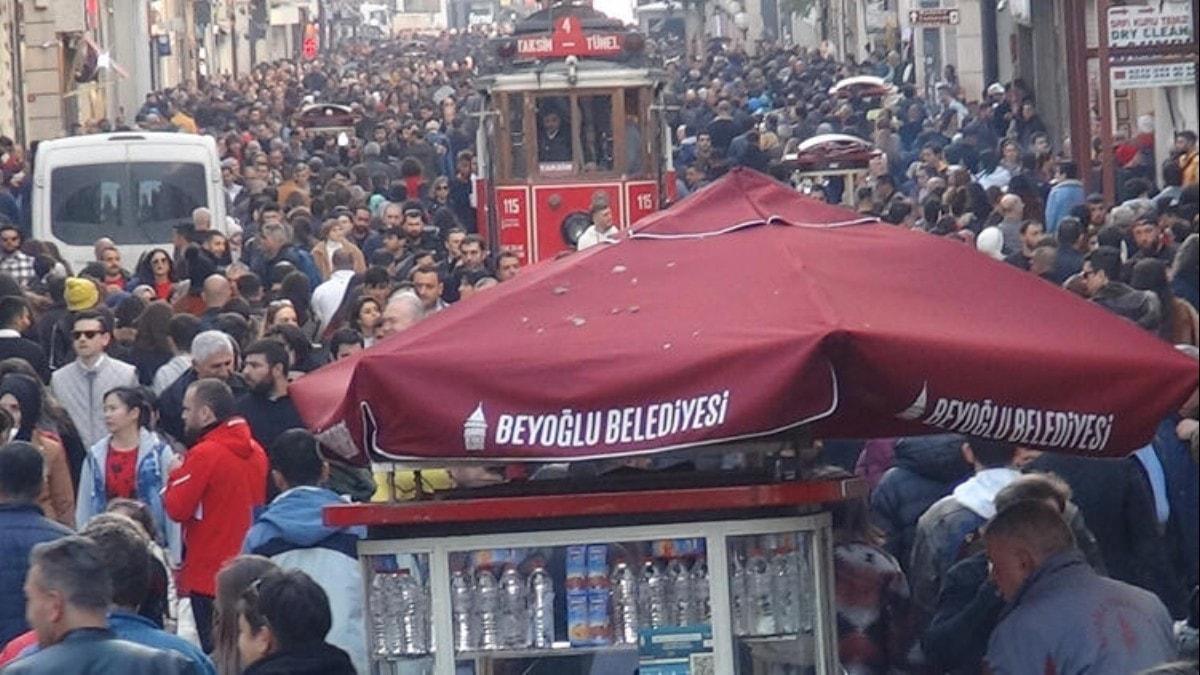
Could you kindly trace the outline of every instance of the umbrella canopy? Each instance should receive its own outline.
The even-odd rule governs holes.
[[[536,266],[358,354],[308,375],[290,388],[302,417],[332,447],[350,461],[367,462],[360,449],[394,461],[540,461],[632,455],[767,435],[808,423],[819,435],[863,437],[923,434],[946,430],[1011,441],[1029,447],[1094,456],[1120,456],[1146,443],[1158,422],[1196,390],[1196,363],[1133,324],[1036,277],[992,260],[957,242],[896,228],[808,198],[755,172],[736,170],[675,206],[641,220],[622,240]]]

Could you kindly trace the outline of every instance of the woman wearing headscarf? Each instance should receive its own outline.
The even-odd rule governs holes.
[[[14,433],[8,440],[28,441],[42,453],[46,469],[46,479],[37,501],[45,516],[73,529],[75,525],[75,504],[74,493],[67,456],[62,444],[54,435],[36,427],[42,411],[42,394],[40,385],[30,376],[10,372],[0,380],[0,405],[13,419]]]

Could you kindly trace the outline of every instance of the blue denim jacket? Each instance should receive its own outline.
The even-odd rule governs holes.
[[[136,465],[136,498],[147,505],[154,518],[157,531],[154,537],[166,547],[173,565],[177,565],[181,559],[182,547],[179,525],[168,518],[163,503],[162,492],[166,484],[168,472],[167,468],[174,454],[170,446],[156,433],[143,428],[140,434]],[[76,524],[81,527],[96,514],[104,512],[107,504],[107,493],[105,483],[107,454],[112,435],[107,435],[91,447],[82,466],[76,503]]]

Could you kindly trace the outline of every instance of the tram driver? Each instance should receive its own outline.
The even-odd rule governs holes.
[[[572,161],[572,146],[569,128],[564,131],[562,116],[556,107],[544,107],[541,112],[541,127],[538,140],[538,152],[539,162],[554,163]]]

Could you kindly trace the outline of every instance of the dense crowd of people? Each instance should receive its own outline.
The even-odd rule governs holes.
[[[265,64],[243,78],[214,77],[197,88],[158,92],[129,120],[98,120],[81,132],[135,128],[212,134],[219,148],[229,222],[219,228],[205,207],[175,229],[174,242],[131,261],[106,237],[96,239],[94,262],[74,270],[50,242],[31,239],[29,174],[36,156],[0,139],[0,431],[0,600],[0,665],[5,673],[69,673],[85,660],[99,673],[367,673],[362,581],[354,547],[363,531],[324,526],[320,509],[346,499],[409,498],[421,488],[411,474],[381,477],[324,458],[288,396],[288,384],[521,273],[517,255],[490,248],[477,229],[475,130],[482,101],[472,80],[486,56],[481,32],[429,37],[420,51],[354,42],[313,62]],[[1200,531],[1196,397],[1163,422],[1153,442],[1128,459],[1107,461],[1048,454],[982,439],[952,436],[824,442],[820,459],[866,478],[872,495],[835,507],[835,570],[840,659],[851,673],[1189,672],[1168,662],[1196,659],[1196,594]],[[837,131],[874,144],[866,181],[850,196],[836,179],[796,187],[899,226],[959,240],[981,252],[1085,297],[1195,355],[1200,339],[1196,134],[1180,131],[1170,156],[1158,157],[1145,121],[1115,149],[1119,195],[1112,202],[1099,195],[1097,166],[1078,167],[1040,119],[1028,87],[1020,81],[964,93],[950,67],[931,101],[905,80],[898,54],[878,52],[855,64],[820,50],[764,43],[753,56],[733,47],[689,58],[662,44],[680,199],[739,165],[791,179],[784,157],[806,138]],[[354,114],[353,133],[338,138],[311,133],[293,119],[312,100],[346,104]],[[896,94],[840,97],[827,93],[835,82],[856,74],[878,75]],[[488,471],[466,468],[423,474],[427,487],[473,486],[501,479]],[[581,247],[601,244],[615,229],[609,205],[596,202]]]

